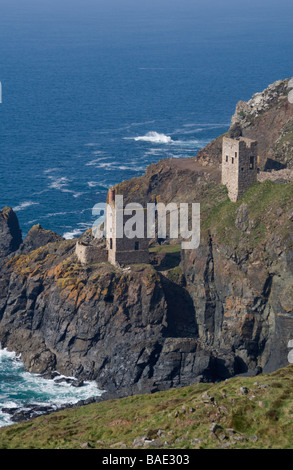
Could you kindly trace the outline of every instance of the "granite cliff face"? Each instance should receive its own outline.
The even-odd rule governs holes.
[[[22,236],[17,217],[11,208],[4,207],[0,214],[0,258],[4,257],[17,250],[22,242]]]
[[[101,389],[112,390],[124,388],[131,394],[134,386],[136,391],[150,391],[175,385],[190,383],[190,379],[208,369],[210,357],[197,345],[195,323],[192,306],[188,293],[178,286],[165,279],[150,265],[137,265],[129,269],[115,268],[106,262],[84,267],[78,263],[75,253],[75,241],[55,241],[56,234],[52,234],[52,242],[22,255],[22,247],[2,262],[1,269],[0,292],[0,340],[2,345],[22,354],[22,358],[28,370],[48,374],[56,370],[62,373],[89,379],[96,379]],[[174,308],[176,304],[180,310],[180,315],[175,315]],[[169,309],[170,295],[175,303]],[[39,229],[33,229],[34,236],[38,237]]]
[[[50,375],[54,370],[85,379],[95,379],[101,389],[128,394],[152,391],[190,384],[200,380],[217,380],[241,373],[257,374],[260,370],[269,371],[287,364],[287,343],[293,336],[293,182],[257,182],[236,204],[228,201],[226,188],[220,184],[221,137],[199,152],[199,159],[163,160],[149,167],[143,176],[117,185],[117,192],[132,202],[201,202],[201,241],[198,250],[180,250],[179,242],[160,246],[155,244],[151,248],[152,264],[115,267],[107,263],[95,263],[85,266],[79,263],[75,254],[75,240],[66,240],[35,225],[23,242],[17,220],[12,210],[5,208],[0,215],[0,337],[1,345],[22,354],[22,358],[28,370]],[[238,106],[230,131],[236,132],[238,125],[247,137],[258,138],[264,149],[271,138],[268,151],[272,152],[291,118],[293,106],[284,99],[286,80],[272,87],[269,93],[257,98],[257,116],[248,120],[246,108],[252,104]],[[264,135],[261,130],[274,114],[281,124],[273,139],[268,129]],[[290,152],[283,158],[283,154],[271,153],[269,158],[283,165],[292,166]],[[293,143],[286,133],[290,148]]]
[[[253,140],[258,140],[259,164],[259,169],[280,169],[286,167],[293,168],[293,106],[288,99],[292,80],[286,80],[280,80],[268,86],[263,92],[257,93],[247,102],[241,100],[237,103],[235,112],[231,120],[231,126],[229,132],[235,133],[241,131],[243,137],[249,138]],[[221,137],[212,142],[198,153],[198,160],[205,165],[218,165],[221,161]]]

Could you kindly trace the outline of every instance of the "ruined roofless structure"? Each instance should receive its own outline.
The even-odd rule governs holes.
[[[96,239],[90,230],[85,235],[82,240],[77,241],[75,249],[75,253],[80,263],[85,265],[107,261],[114,265],[120,264],[124,265],[140,263],[149,263],[149,240],[147,236],[146,212],[142,208],[144,217],[144,238],[135,237],[133,238],[128,238],[125,232],[125,222],[133,216],[125,214],[123,208],[119,208],[115,203],[115,189],[111,188],[108,192],[107,202],[108,206],[106,214],[107,224],[109,224],[109,232],[107,238],[100,239]],[[117,225],[118,219],[122,220],[123,236],[120,238],[117,234]]]
[[[257,141],[242,137],[233,138],[227,137],[223,137],[222,152],[222,184],[226,185],[228,189],[228,196],[232,202],[236,202],[246,191],[249,187],[257,181]]]
[[[108,193],[107,201],[111,209],[106,215],[110,227],[110,231],[104,246],[98,241],[91,239],[76,243],[76,253],[79,260],[82,264],[88,264],[107,260],[114,265],[118,263],[123,265],[139,263],[149,263],[149,240],[145,233],[143,238],[137,237],[129,238],[125,232],[125,223],[133,216],[124,214],[124,208],[119,208],[115,203],[115,189],[111,188]],[[223,137],[222,152],[222,184],[226,185],[228,189],[228,196],[232,202],[236,202],[246,191],[249,187],[257,181],[257,141],[240,136],[234,138],[228,137]],[[117,236],[117,221],[121,219],[122,212],[122,219],[123,233],[122,237]],[[147,227],[145,210],[142,208],[144,212],[144,222],[145,231]]]
[[[115,265],[116,263],[123,264],[149,263],[149,240],[146,235],[146,222],[144,225],[145,229],[145,233],[143,238],[134,237],[129,239],[125,233],[124,228],[125,222],[133,216],[131,215],[125,215],[123,210],[118,208],[115,203],[115,192],[114,188],[111,188],[108,193],[108,203],[111,209],[106,217],[112,219],[107,222],[110,224],[110,234],[107,238],[108,261]],[[118,211],[122,211],[123,223],[123,237],[121,238],[117,237],[117,221],[119,216]],[[140,209],[144,211],[144,217],[146,217],[145,209]]]

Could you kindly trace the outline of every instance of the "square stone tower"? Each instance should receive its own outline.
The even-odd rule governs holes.
[[[125,265],[140,263],[149,263],[149,240],[146,235],[147,231],[146,217],[146,213],[143,208],[137,209],[141,211],[144,218],[144,230],[143,237],[136,236],[130,239],[125,232],[125,224],[133,215],[125,215],[124,210],[125,208],[118,207],[115,203],[115,190],[110,188],[108,195],[108,207],[106,216],[108,228],[107,244],[108,256],[108,260],[110,263],[115,265],[117,263]],[[123,234],[118,234],[119,230],[121,231],[121,225],[123,230]]]
[[[257,181],[257,141],[242,137],[235,138],[223,137],[222,154],[222,184],[226,185],[228,189],[228,194],[231,201],[236,202],[245,192],[249,187]]]

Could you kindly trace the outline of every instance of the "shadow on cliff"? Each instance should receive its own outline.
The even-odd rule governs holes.
[[[164,332],[164,336],[168,337],[195,338],[198,336],[198,330],[196,322],[195,312],[193,302],[191,296],[185,288],[171,281],[161,274],[161,281],[167,305],[167,326]]]

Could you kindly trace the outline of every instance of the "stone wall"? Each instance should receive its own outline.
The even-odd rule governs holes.
[[[144,263],[148,264],[149,262],[149,255],[148,251],[141,250],[135,251],[136,250],[131,251],[127,250],[129,251],[120,251],[116,252],[115,257],[115,261],[119,263],[120,264],[129,264]]]
[[[75,251],[79,261],[84,265],[93,263],[106,262],[108,259],[108,254],[105,245],[98,244],[100,245],[89,244],[82,242],[77,242]]]
[[[107,238],[108,261],[115,265],[117,261],[120,264],[149,263],[149,241],[146,235],[147,228],[146,217],[146,211],[143,210],[144,224],[144,237],[140,237],[128,238],[125,233],[125,224],[133,215],[125,215],[124,210],[116,210],[114,201],[111,201],[110,207],[107,213],[107,219],[109,222]],[[119,217],[121,217],[123,232],[123,236],[117,232],[117,222]]]
[[[222,147],[222,183],[228,187],[228,194],[231,201],[236,202],[241,195],[253,184],[257,181],[257,142],[242,137],[235,139],[224,137]]]
[[[236,201],[238,196],[238,175],[239,145],[239,141],[234,139],[223,137],[222,164],[222,183],[227,186],[229,198],[233,201]]]

